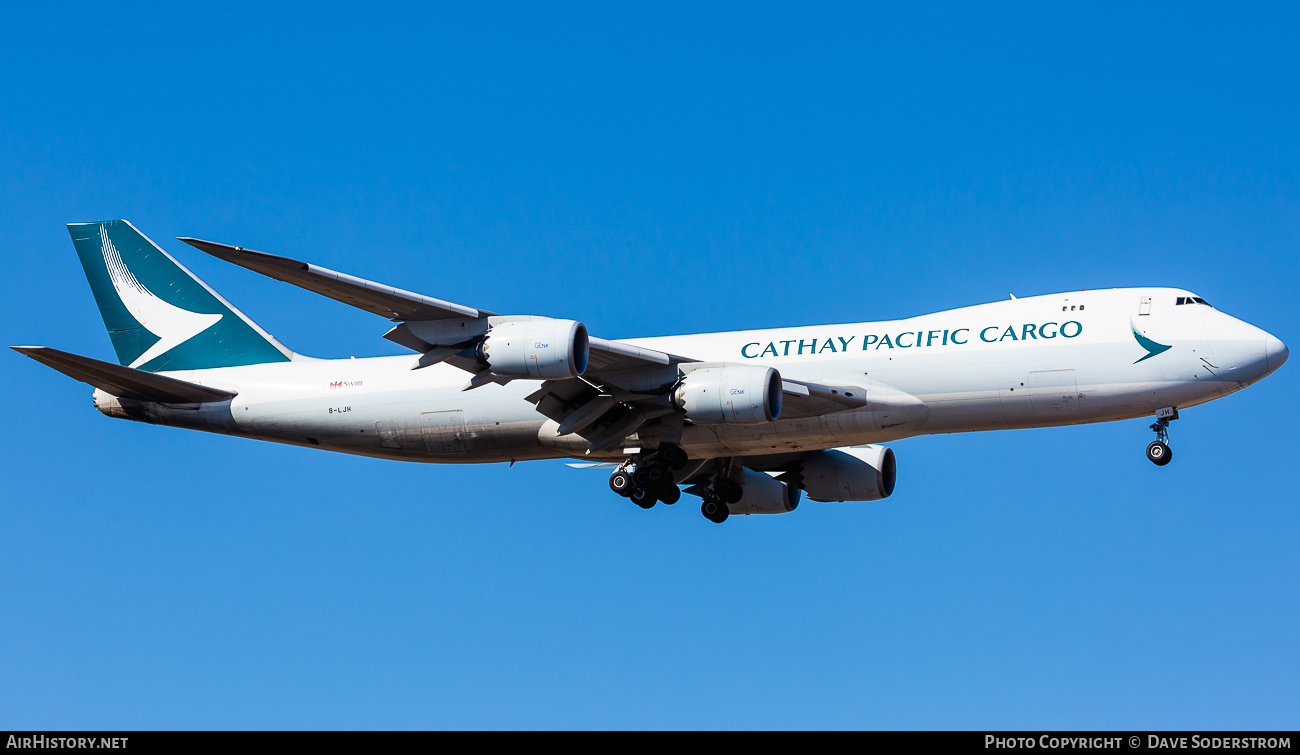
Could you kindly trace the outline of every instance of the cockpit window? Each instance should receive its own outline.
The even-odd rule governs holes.
[[[1186,296],[1188,297],[1178,297],[1175,305],[1194,304],[1199,304],[1213,307],[1201,297]]]

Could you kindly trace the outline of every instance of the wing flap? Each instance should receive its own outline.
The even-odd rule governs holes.
[[[75,379],[105,391],[117,397],[164,403],[183,404],[217,402],[230,399],[238,394],[176,379],[47,347],[16,346],[10,348]]]

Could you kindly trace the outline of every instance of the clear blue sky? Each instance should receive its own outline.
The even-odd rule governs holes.
[[[190,235],[281,253],[476,307],[582,319],[598,335],[616,337],[893,318],[1020,295],[1132,285],[1180,285],[1292,344],[1300,343],[1300,52],[1295,4],[935,5],[797,4],[383,5],[42,6],[8,8],[0,123],[0,200],[7,273],[0,304],[3,344],[45,344],[106,359],[113,354],[63,224],[125,216],[295,350],[324,358],[398,353],[381,319],[202,256],[172,238]],[[1172,428],[1176,460],[1158,470],[1143,455],[1146,421],[898,441],[900,484],[887,502],[802,506],[794,514],[709,524],[690,503],[644,511],[608,492],[605,475],[550,462],[464,467],[392,463],[112,420],[92,410],[88,388],[6,351],[0,543],[0,728],[403,727],[1296,728],[1300,723],[1300,516],[1294,480],[1299,365],[1290,364],[1252,389],[1186,413]]]

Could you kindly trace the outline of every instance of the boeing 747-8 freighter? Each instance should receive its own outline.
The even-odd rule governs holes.
[[[683,491],[701,498],[704,517],[720,523],[731,515],[793,512],[803,494],[815,501],[869,501],[890,496],[897,476],[894,453],[882,443],[916,435],[1054,426],[1154,417],[1147,457],[1158,466],[1170,462],[1167,427],[1180,411],[1228,395],[1262,379],[1285,363],[1289,352],[1279,338],[1217,310],[1191,291],[1172,288],[1126,288],[1035,296],[955,309],[902,320],[620,340],[593,337],[582,322],[534,316],[503,315],[383,285],[281,256],[190,238],[180,240],[210,255],[392,320],[385,338],[411,350],[412,355],[357,359],[311,359],[285,347],[123,219],[68,226],[119,361],[115,364],[44,347],[13,348],[94,388],[94,406],[108,416],[390,459],[445,463],[477,463],[559,458],[612,469],[610,487],[644,508],[677,502]]]

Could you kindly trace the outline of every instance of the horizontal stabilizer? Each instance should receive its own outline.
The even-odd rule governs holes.
[[[164,403],[202,403],[223,401],[233,398],[236,394],[145,371],[45,347],[17,346],[11,348],[68,376],[121,398]]]
[[[215,257],[350,305],[395,320],[436,320],[467,317],[474,318],[496,314],[399,289],[286,257],[182,236],[179,240]]]

